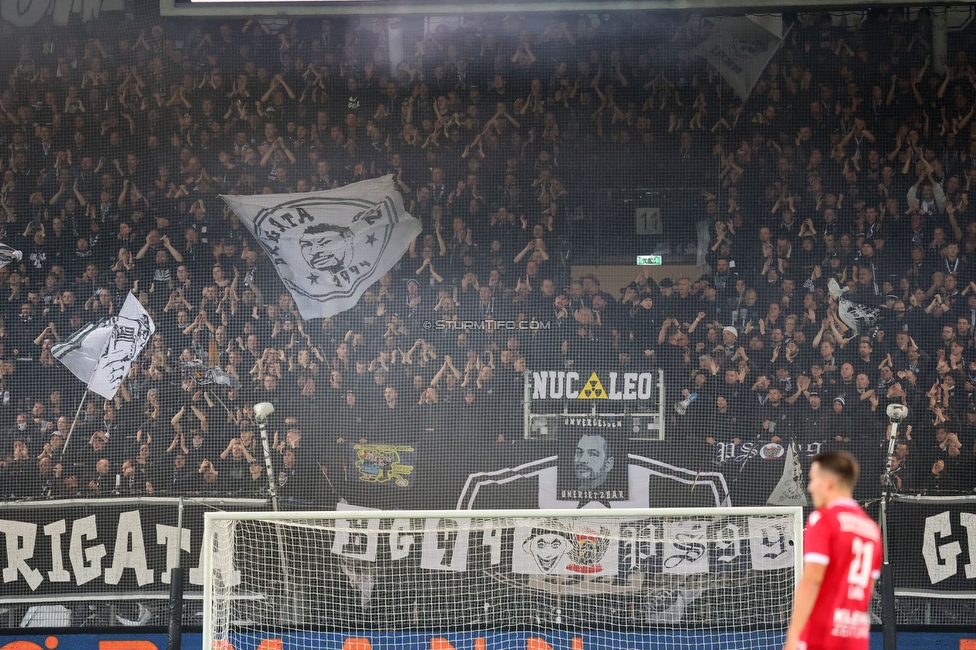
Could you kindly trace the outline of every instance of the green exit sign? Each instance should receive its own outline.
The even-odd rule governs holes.
[[[658,255],[645,255],[641,256],[637,256],[637,265],[662,265],[662,256]]]

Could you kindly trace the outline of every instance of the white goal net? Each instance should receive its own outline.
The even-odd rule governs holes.
[[[403,649],[473,649],[580,650],[646,647],[684,649],[779,649],[784,640],[802,555],[802,511],[799,507],[636,510],[417,512],[358,511],[263,513],[207,513],[205,526],[204,649],[323,648],[350,650]]]

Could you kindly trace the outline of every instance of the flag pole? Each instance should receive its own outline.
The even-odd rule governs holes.
[[[62,457],[65,455],[76,424],[89,392],[88,386],[86,384],[86,389],[80,402],[62,449]]]
[[[93,373],[86,384],[86,388],[77,410],[64,445],[62,449],[62,457],[63,459],[66,455],[67,448],[81,411],[83,407],[90,389],[91,382],[94,377]],[[101,356],[104,357],[107,355],[111,341],[111,336],[106,341],[103,347]],[[98,323],[101,324],[104,320],[104,319]]]
[[[214,397],[220,404],[224,408],[228,415],[234,415],[221,399],[216,393],[215,391],[210,390],[205,392]]]

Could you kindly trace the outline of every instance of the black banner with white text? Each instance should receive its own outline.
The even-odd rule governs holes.
[[[896,496],[888,511],[888,533],[890,562],[895,569],[895,583],[896,595],[920,595],[953,598],[964,596],[971,598],[976,590],[976,497],[958,497],[914,496]]]
[[[264,510],[267,502],[257,499],[198,499],[184,503],[182,532],[178,528],[178,499],[158,498],[123,498],[117,499],[5,503],[0,506],[0,562],[4,584],[1,599],[22,600],[26,597],[58,595],[71,599],[135,592],[168,592],[171,572],[179,558],[185,577],[187,592],[202,591],[203,577],[200,565],[204,512],[215,508],[223,510]]]

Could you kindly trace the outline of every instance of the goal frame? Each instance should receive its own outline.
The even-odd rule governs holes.
[[[218,521],[250,521],[286,522],[307,519],[311,520],[378,519],[449,519],[554,518],[597,518],[602,517],[623,518],[664,517],[776,516],[793,515],[794,559],[794,592],[801,576],[803,565],[803,508],[799,506],[772,506],[732,507],[669,508],[626,508],[603,510],[530,509],[486,510],[397,510],[275,511],[220,511],[204,513],[204,525],[202,565],[204,579],[203,592],[203,650],[212,650],[212,601],[213,595],[214,523]]]

